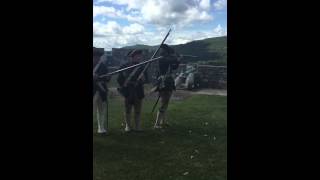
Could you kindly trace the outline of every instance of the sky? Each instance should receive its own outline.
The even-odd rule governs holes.
[[[111,50],[111,48],[118,48],[137,44],[154,45],[159,45],[170,28],[172,28],[170,35],[165,43],[170,45],[183,44],[195,40],[199,40],[212,37],[227,36],[227,0],[93,0],[93,47],[105,48],[105,50]]]

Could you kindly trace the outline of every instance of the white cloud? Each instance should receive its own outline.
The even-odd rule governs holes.
[[[146,0],[97,0],[97,4],[103,3],[104,2],[108,2],[118,5],[125,5],[129,6],[127,8],[127,10],[136,9],[140,9],[138,8],[142,6],[145,1]]]
[[[176,38],[172,41],[171,45],[172,44],[175,45],[180,44],[184,44],[188,42],[192,41],[192,39],[187,37],[182,37],[184,36]]]
[[[115,13],[116,9],[115,11],[115,8],[111,7],[99,6],[93,6],[93,17],[95,17],[99,15],[106,15],[110,13],[113,13],[111,14]]]
[[[227,33],[226,29],[223,29],[220,24],[215,28],[214,27],[213,34],[216,36],[222,36],[226,35],[226,31]]]
[[[141,44],[147,44],[151,42],[152,42],[152,38],[154,38],[154,36],[153,32],[143,32],[145,31],[145,27],[140,24],[134,23],[126,26],[122,26],[120,25],[115,21],[108,21],[106,24],[98,22],[94,22],[93,25],[93,46],[108,49],[126,46],[128,45]]]
[[[160,26],[166,26],[175,24],[182,27],[198,21],[207,22],[214,19],[210,12],[211,7],[210,0],[145,0],[98,0],[97,3],[98,4],[102,2],[108,2],[113,4],[122,5],[126,6],[127,14],[122,11],[116,10],[111,7],[98,6],[94,6],[94,16],[102,15],[127,19],[128,21],[133,22],[148,23]]]
[[[163,26],[164,25],[171,25],[176,24],[180,26],[184,26],[188,24],[192,23],[196,21],[209,21],[213,19],[213,18],[207,11],[200,8],[193,1],[185,0],[178,1],[174,0],[149,0],[142,6],[141,11],[142,17],[148,22],[154,24]]]
[[[226,28],[222,28],[222,27],[220,24],[211,30],[203,31],[199,32],[201,31],[193,32],[195,31],[182,31],[178,32],[172,37],[171,41],[167,41],[168,43],[173,45],[180,44],[184,44],[192,41],[215,37],[226,36],[227,34],[227,30]]]
[[[93,17],[99,16],[116,18],[125,19],[126,19],[131,22],[146,22],[142,17],[142,16],[139,10],[135,10],[129,11],[126,13],[122,10],[117,10],[113,7],[104,6],[100,5],[94,5],[93,8]],[[97,4],[108,1],[118,4],[124,3],[121,0],[120,2],[114,1],[116,2],[109,0],[99,0]],[[130,0],[129,2],[131,2]]]
[[[132,24],[128,26],[119,27],[113,23],[109,23],[104,26],[98,26],[101,28],[105,28],[110,29],[108,31],[113,30],[113,35],[108,35],[107,31],[106,29],[104,32],[104,36],[95,36],[93,41],[95,47],[100,47],[109,50],[112,48],[117,48],[138,44],[153,45],[151,46],[157,45],[161,42],[167,32],[163,32],[165,31],[160,32],[156,31],[154,32],[146,31],[142,31],[136,34],[126,32],[133,27],[137,27],[137,29],[143,28],[138,24]],[[166,41],[166,43],[170,45],[183,44],[193,41],[198,40],[215,37],[223,36],[227,36],[227,29],[222,27],[220,24],[211,30],[198,31],[194,32],[194,31],[183,30],[175,32],[172,32]],[[117,31],[118,28],[123,31]]]
[[[164,18],[158,18],[162,15],[164,15],[164,12],[161,11],[163,5],[159,3],[156,1],[147,1],[144,6],[142,6],[141,12],[144,18],[145,19],[149,22],[154,22],[156,24],[162,24],[162,20],[166,19]]]
[[[103,20],[99,22],[94,22],[93,26],[94,46],[104,48],[109,51],[112,48],[116,48],[138,44],[157,45],[162,41],[169,27],[173,27],[173,31],[165,42],[169,44],[183,44],[195,40],[200,40],[202,39],[227,35],[227,29],[219,24],[215,27],[211,27],[211,30],[199,30],[202,32],[194,31],[200,23],[205,23],[213,20],[213,9],[220,10],[225,9],[227,0],[217,0],[215,1],[205,0],[126,0],[99,0],[94,3],[94,17],[100,16],[108,21]],[[107,17],[118,18],[129,20],[129,25],[121,25],[114,21],[109,21]],[[109,2],[108,6],[117,5],[121,5],[121,10],[106,6],[101,2]],[[142,25],[155,25],[151,32]]]
[[[202,9],[209,10],[210,8],[210,0],[201,0],[200,2],[200,6]]]
[[[113,21],[108,21],[107,24],[103,24],[99,22],[94,22],[93,25],[93,30],[94,36],[104,36],[113,35],[117,35],[122,33],[122,29],[120,25],[117,22]]]
[[[206,11],[198,11],[200,10],[196,8],[193,8],[189,9],[186,13],[187,15],[185,21],[188,23],[190,23],[194,21],[206,21],[213,20],[213,17],[209,15]]]
[[[154,45],[158,45],[162,40],[167,32],[165,31],[145,31],[143,26],[139,24],[133,24],[126,26],[121,26],[113,21],[106,23],[108,24],[94,23],[94,29],[96,34],[93,41],[95,47],[105,48],[107,50],[111,50],[111,48],[118,48],[137,44]],[[165,42],[170,45],[182,44],[190,42],[196,40],[200,40],[208,38],[223,36],[227,36],[227,31],[226,26],[224,29],[220,24],[210,30],[196,31],[185,30],[181,30],[173,31]]]
[[[133,24],[132,24],[123,28],[123,32],[126,34],[138,34],[143,32],[144,30],[144,26],[143,26],[139,24],[135,23]]]
[[[124,18],[125,16],[123,12],[119,10],[117,10],[113,7],[101,6],[95,6],[94,4],[93,9],[93,17],[99,16],[99,15],[111,17],[120,18]]]
[[[144,32],[145,28],[140,24],[134,23],[127,26],[123,26],[119,25],[116,21],[107,21],[106,25],[100,22],[94,22],[93,25],[93,31],[94,35],[103,36],[119,35],[132,34],[130,35],[140,34]]]
[[[216,10],[221,10],[225,8],[226,8],[227,4],[227,0],[216,0],[218,1],[214,2],[213,6],[214,6]]]
[[[140,14],[129,14],[124,17],[130,22],[134,22],[145,23],[145,21],[141,16]]]

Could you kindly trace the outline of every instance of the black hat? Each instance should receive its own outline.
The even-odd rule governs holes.
[[[129,52],[127,55],[129,57],[134,57],[135,55],[142,54],[142,50],[136,49],[130,51]]]
[[[174,54],[174,50],[169,46],[166,44],[162,44],[161,47],[160,51],[160,55],[170,54]]]

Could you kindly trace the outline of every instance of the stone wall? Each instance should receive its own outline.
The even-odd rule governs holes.
[[[98,62],[99,62],[100,58],[104,53],[104,49],[102,48],[97,48],[93,47],[93,67],[95,67]]]
[[[200,74],[201,78],[201,82],[200,86],[204,88],[223,89],[227,89],[227,67],[225,66],[218,66],[202,65],[198,65],[198,73]]]
[[[225,66],[216,66],[202,65],[198,65],[197,69],[197,73],[199,73],[201,81],[200,82],[200,88],[224,89],[227,89],[227,67]],[[154,76],[155,76],[157,68],[157,63],[153,63],[148,70],[148,72],[150,83],[155,82]],[[186,66],[185,64],[181,64],[176,72],[177,72],[177,76],[181,71],[185,70]],[[116,70],[120,67],[109,67],[109,71],[111,72]]]
[[[201,65],[195,65],[196,68],[201,80],[200,83],[200,87],[203,88],[223,89],[227,89],[227,67],[225,66],[221,66]],[[186,69],[186,64],[180,64],[179,69],[178,67],[177,73],[184,72]]]
[[[223,89],[227,89],[227,67],[225,66],[221,66],[201,65],[197,65],[197,72],[199,73],[201,81],[200,83],[200,87],[203,88]],[[119,65],[124,63],[128,61],[128,59],[126,56],[129,51],[129,49],[121,49],[113,48],[112,51],[112,56],[114,61],[119,63],[115,64],[112,65],[115,66],[108,70],[111,72],[117,70],[118,67],[119,69]],[[155,78],[156,72],[158,68],[158,64],[159,63],[155,62],[150,65],[150,66],[147,71],[149,76],[149,79],[151,83],[155,81]],[[147,50],[143,50],[143,60],[146,60],[151,57],[153,52]],[[177,74],[176,75],[180,72],[184,71],[186,68],[186,64],[181,64],[178,69],[177,71],[176,69]]]

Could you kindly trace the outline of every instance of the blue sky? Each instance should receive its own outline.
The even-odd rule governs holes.
[[[171,44],[181,44],[196,40],[227,35],[227,0],[93,0],[93,46],[108,49],[138,44],[155,45],[159,44],[171,26],[172,31],[166,43]]]

